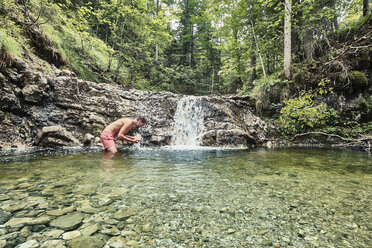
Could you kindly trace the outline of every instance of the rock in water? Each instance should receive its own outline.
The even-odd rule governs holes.
[[[42,244],[40,248],[66,248],[65,244],[64,246],[64,241],[62,240],[48,240],[46,241]]]
[[[50,223],[51,226],[64,230],[69,230],[76,229],[81,223],[83,219],[83,218],[82,214],[76,213],[72,214],[66,215],[60,217],[56,219],[51,222]]]
[[[21,244],[19,247],[20,248],[38,248],[39,246],[39,242],[36,240],[30,240],[26,242]]]
[[[5,223],[11,218],[11,214],[8,212],[4,211],[0,211],[0,225],[4,224]]]
[[[96,237],[92,236],[83,236],[74,239],[70,242],[69,243],[69,247],[72,248],[102,248],[105,244],[106,243],[102,240]]]
[[[94,141],[95,137],[91,134],[88,133],[84,136],[83,141],[83,145],[86,146],[90,146]]]

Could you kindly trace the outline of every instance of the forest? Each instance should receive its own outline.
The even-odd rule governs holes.
[[[49,63],[42,69],[67,68],[75,72],[80,78],[100,83],[112,83],[142,90],[160,91],[164,90],[176,93],[195,95],[224,94],[245,94],[255,99],[256,111],[266,117],[277,119],[285,126],[284,133],[291,134],[333,124],[340,124],[340,112],[324,103],[315,103],[317,98],[339,92],[349,95],[362,93],[360,106],[363,110],[358,128],[358,134],[371,131],[372,99],[368,90],[371,84],[371,17],[369,0],[232,0],[94,0],[90,1],[74,0],[2,0],[0,7],[0,65],[8,68],[16,59],[27,60],[33,54]],[[333,128],[328,132],[341,133]],[[350,121],[349,127],[356,126]]]

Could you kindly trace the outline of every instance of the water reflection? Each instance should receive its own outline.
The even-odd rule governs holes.
[[[101,162],[101,167],[103,171],[111,171],[113,168],[114,160],[112,159],[116,156],[118,156],[119,155],[115,153],[107,152],[106,151],[102,153]]]

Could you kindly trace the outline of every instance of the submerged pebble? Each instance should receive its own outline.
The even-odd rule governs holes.
[[[239,152],[209,151],[186,151],[182,152],[162,151],[155,157],[151,151],[140,151],[110,160],[111,166],[107,168],[107,161],[101,164],[101,154],[79,155],[67,155],[55,158],[41,157],[24,164],[14,163],[0,169],[0,247],[36,247],[75,248],[98,247],[114,248],[125,247],[366,247],[370,246],[371,218],[371,163],[368,155],[348,154],[350,158],[340,151],[297,151],[285,150],[263,150]],[[347,164],[358,164],[358,170],[353,171]]]

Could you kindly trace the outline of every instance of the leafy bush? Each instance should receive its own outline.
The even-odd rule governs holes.
[[[364,119],[367,120],[372,120],[372,96],[367,97],[369,98],[362,98],[360,102],[359,103],[359,108]]]
[[[327,81],[323,80],[317,85],[320,87],[315,90],[311,89],[307,91],[303,91],[299,97],[285,100],[283,102],[285,106],[281,109],[280,114],[280,121],[283,126],[284,133],[289,134],[293,134],[309,130],[314,128],[321,127],[332,122],[333,121],[338,118],[339,114],[337,110],[328,107],[325,103],[321,103],[317,105],[314,103],[314,99],[319,95],[333,94],[332,88],[326,88]]]
[[[268,108],[270,105],[281,102],[284,99],[288,98],[290,94],[290,88],[293,82],[285,79],[283,80],[279,79],[279,71],[265,78],[260,79],[255,81],[252,89],[248,88],[244,88],[238,94],[247,94],[256,100],[256,111],[260,114],[262,114],[263,110]]]

